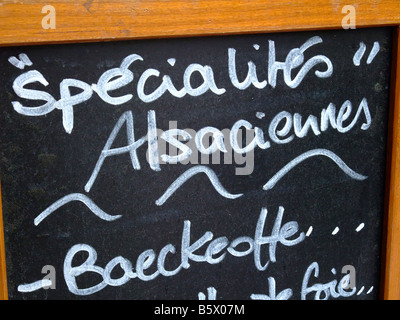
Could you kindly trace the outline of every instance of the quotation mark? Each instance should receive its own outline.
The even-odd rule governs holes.
[[[20,54],[19,55],[17,59],[15,56],[11,56],[8,60],[11,64],[20,69],[23,70],[25,66],[31,66],[32,64],[31,60],[29,58],[26,54],[22,53]]]
[[[361,59],[362,59],[366,51],[366,45],[362,42],[360,42],[360,46],[359,48],[353,57],[353,62],[355,66],[360,66]],[[376,56],[380,50],[380,46],[378,41],[375,41],[372,48],[371,52],[370,52],[366,62],[368,63],[366,64],[370,64]]]

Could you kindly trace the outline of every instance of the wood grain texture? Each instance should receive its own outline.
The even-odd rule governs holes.
[[[387,300],[400,300],[400,93],[400,28],[397,28],[394,45],[394,55],[392,81],[392,91],[391,104],[393,105],[392,116],[392,123],[389,128],[389,135],[391,143],[390,150],[391,159],[389,159],[391,164],[390,171],[390,179],[389,183],[387,216],[386,229],[383,233],[386,233],[386,252],[384,274],[384,283],[383,298]]]
[[[99,1],[87,0],[83,1],[55,0],[44,1],[40,0],[23,1],[3,0],[0,4],[0,45],[91,41],[123,39],[228,34],[316,29],[340,28],[343,17],[342,8],[349,2],[342,0],[316,0],[294,1],[255,0],[187,0],[139,1],[135,0],[117,1]],[[351,2],[356,10],[356,27],[400,24],[400,6],[398,0],[359,0]],[[41,23],[44,16],[40,11],[45,4],[52,5],[56,11],[56,29],[43,29]]]

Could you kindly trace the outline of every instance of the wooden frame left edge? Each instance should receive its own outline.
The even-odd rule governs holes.
[[[7,280],[6,265],[5,250],[4,231],[2,207],[1,190],[1,184],[0,187],[0,300],[7,300],[8,298]]]
[[[70,42],[83,42],[154,38],[198,36],[268,32],[334,29],[341,29],[340,8],[349,3],[340,0],[335,2],[335,7],[330,0],[305,0],[298,4],[286,4],[281,1],[254,0],[250,2],[242,0],[199,0],[194,3],[183,0],[173,0],[141,2],[124,0],[114,4],[110,2],[98,2],[97,11],[87,5],[92,5],[93,1],[76,1],[72,2],[52,0],[47,3],[57,5],[65,15],[56,16],[67,29],[45,31],[41,26],[32,22],[32,16],[40,20],[42,16],[38,10],[45,5],[42,1],[34,0],[18,3],[14,1],[4,0],[0,2],[0,46],[51,44]],[[390,26],[395,27],[392,75],[388,143],[386,205],[383,235],[383,254],[380,297],[386,300],[400,300],[400,6],[397,0],[387,0],[381,1],[369,0],[359,1],[355,0],[357,11],[357,27],[369,27]],[[0,300],[7,300],[8,296],[3,219],[0,183]],[[126,8],[142,13],[137,15],[121,15],[126,13]],[[82,11],[74,12],[78,8],[91,16],[82,16]],[[245,13],[237,9],[248,7]],[[11,23],[17,24],[10,30]],[[175,13],[171,8],[181,10]],[[298,15],[293,19],[293,11]],[[271,7],[265,12],[268,5]],[[193,16],[196,20],[193,24]]]

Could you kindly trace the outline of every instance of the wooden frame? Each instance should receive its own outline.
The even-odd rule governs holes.
[[[381,299],[400,299],[400,5],[398,0],[355,0],[351,1],[333,0],[308,0],[292,2],[265,0],[199,0],[195,1],[179,0],[140,1],[124,0],[103,2],[90,0],[83,1],[55,0],[44,1],[34,0],[17,2],[10,0],[1,0],[0,5],[0,46],[29,45],[51,43],[102,41],[151,38],[196,36],[308,30],[335,29],[342,29],[342,20],[345,15],[341,9],[346,5],[352,5],[356,11],[356,28],[376,26],[395,26],[391,94],[391,104],[388,143],[388,164],[386,202],[386,212],[384,227]],[[7,288],[3,226],[0,196],[0,299],[7,299]],[[52,5],[56,11],[56,29],[43,29],[42,20],[45,15],[42,11],[43,5]]]

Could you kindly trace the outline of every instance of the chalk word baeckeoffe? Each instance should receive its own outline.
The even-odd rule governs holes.
[[[304,232],[300,232],[297,221],[289,221],[282,225],[284,208],[280,206],[270,235],[266,236],[264,232],[267,216],[267,209],[262,207],[256,227],[254,237],[242,236],[230,241],[227,237],[223,236],[214,239],[213,233],[209,231],[205,232],[199,239],[191,244],[191,224],[189,220],[184,221],[181,244],[180,254],[177,254],[175,245],[170,243],[163,247],[158,254],[152,249],[145,250],[137,257],[135,270],[129,260],[121,256],[113,258],[104,268],[96,265],[97,253],[93,247],[87,244],[75,244],[67,253],[64,262],[64,277],[70,292],[79,295],[89,295],[99,291],[108,286],[122,286],[132,279],[138,279],[144,281],[150,281],[161,275],[167,277],[173,276],[185,269],[189,269],[192,262],[214,264],[219,264],[225,259],[228,253],[232,256],[238,258],[247,256],[253,252],[255,268],[261,271],[266,270],[270,262],[274,264],[277,260],[276,252],[278,244],[290,247],[301,243],[305,238]],[[101,281],[95,285],[87,288],[79,288],[76,278],[85,273],[95,273],[101,276]],[[79,265],[73,266],[74,257],[82,252],[86,252],[87,256],[86,260]],[[112,271],[117,267],[123,269],[123,275],[118,278],[111,278]],[[202,249],[206,249],[204,255],[195,252]],[[262,262],[265,258],[267,262]]]

